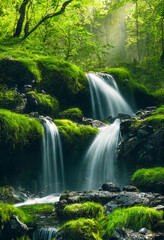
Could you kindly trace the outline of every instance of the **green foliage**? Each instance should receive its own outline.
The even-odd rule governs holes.
[[[164,104],[164,88],[162,88],[157,90],[153,93],[153,97],[154,96],[156,102],[158,103],[156,104]]]
[[[114,210],[111,214],[107,216],[107,218],[103,224],[105,229],[105,234],[111,237],[116,229],[117,227],[122,226],[126,228],[131,229],[135,231],[139,231],[140,229],[144,227],[149,229],[150,230],[151,230],[154,224],[158,222],[157,221],[161,220],[163,216],[163,212],[157,211],[153,208],[151,208],[140,206],[134,206],[136,207],[132,207],[125,209],[118,209]]]
[[[76,122],[81,122],[82,120],[83,115],[82,111],[78,108],[70,108],[72,109],[68,109],[62,112],[60,112],[60,117],[63,119],[69,119]]]
[[[14,113],[8,110],[0,109],[0,144],[9,144],[7,145],[13,147],[17,146],[22,147],[28,144],[32,144],[33,142],[37,140],[37,141],[43,137],[43,129],[41,124],[37,121],[36,120],[24,115]]]
[[[0,108],[5,108],[11,110],[15,109],[16,107],[20,105],[22,101],[22,97],[16,92],[18,91],[14,91],[8,90],[7,86],[3,85],[0,85]]]
[[[81,217],[88,218],[99,218],[104,217],[104,210],[102,206],[100,204],[92,202],[87,202],[83,203],[67,205],[64,209],[63,212],[65,218],[70,219],[83,218]]]
[[[163,189],[164,185],[164,168],[162,167],[158,167],[156,168],[144,169],[140,169],[135,172],[132,177],[132,181],[135,186],[141,190],[153,191],[163,193],[164,191]]]
[[[4,203],[0,203],[0,211],[1,227],[1,231],[3,227],[5,222],[9,221],[11,217],[11,216],[16,215],[21,222],[22,220],[22,222],[27,224],[28,223],[32,221],[33,221],[33,219],[31,215],[25,214],[22,210],[17,208],[12,205],[11,205]]]
[[[76,239],[83,240],[102,240],[100,232],[101,229],[98,223],[95,221],[91,219],[90,219],[81,218],[77,220],[73,220],[66,223],[60,228],[61,232],[63,229],[63,236],[65,240],[78,240]]]
[[[155,128],[159,129],[157,128],[162,128],[164,125],[164,105],[163,105],[159,107],[151,116],[146,118],[144,121],[149,122],[151,122],[155,127]]]
[[[59,104],[57,99],[53,97],[49,96],[51,95],[46,95],[39,93],[36,92],[36,91],[32,91],[27,93],[29,95],[35,96],[34,97],[38,103],[37,109],[36,109],[40,114],[47,115],[55,117],[57,117],[59,113]]]
[[[14,189],[10,186],[2,186],[4,187],[0,187],[0,198],[1,202],[10,204],[14,204],[15,203],[15,199],[16,199],[14,196]]]
[[[98,133],[98,129],[93,128],[89,126],[79,125],[76,124],[69,120],[54,120],[55,124],[56,124],[61,135],[64,141],[71,145],[76,144],[83,144],[91,139]]]

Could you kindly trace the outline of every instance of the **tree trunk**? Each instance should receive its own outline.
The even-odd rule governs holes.
[[[136,0],[136,28],[137,42],[137,53],[138,61],[140,61],[140,56],[139,41],[139,31],[138,16],[138,0]]]
[[[20,16],[18,20],[16,30],[13,37],[19,37],[22,31],[23,24],[25,19],[26,7],[30,0],[23,0],[23,4],[22,2],[20,9],[19,10]]]

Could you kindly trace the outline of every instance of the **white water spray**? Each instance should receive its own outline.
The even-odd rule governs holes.
[[[133,114],[132,110],[121,95],[118,89],[116,82],[112,76],[108,74],[104,74],[88,73],[87,78],[89,85],[91,97],[91,101],[93,114],[93,118],[96,119],[104,120],[108,118],[110,116],[116,117],[119,113],[122,113],[131,115]]]
[[[57,128],[55,124],[51,121],[44,118],[43,122],[44,132],[45,138],[44,136],[43,145],[43,189],[45,189],[46,194],[55,193],[59,193],[63,191],[64,189],[64,169],[63,160],[62,147],[59,133]]]

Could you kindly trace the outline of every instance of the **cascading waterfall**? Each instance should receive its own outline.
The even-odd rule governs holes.
[[[63,160],[62,147],[59,133],[57,128],[55,124],[51,121],[45,118],[43,120],[44,134],[45,136],[43,142],[43,189],[45,189],[46,194],[55,193],[59,193],[64,190],[64,167]]]
[[[57,228],[40,228],[42,229],[37,229],[33,234],[32,240],[53,240],[55,237],[58,230]]]
[[[83,188],[88,190],[100,188],[103,183],[106,182],[111,181],[120,185],[116,178],[116,152],[118,145],[120,137],[120,120],[116,119],[114,123],[108,126],[100,128],[100,130],[87,152],[84,160],[83,165],[85,169],[85,176]],[[102,74],[88,73],[87,78],[89,83],[93,113],[93,117],[99,119],[106,119],[109,115],[114,117],[121,113],[132,115],[133,113],[130,107],[126,102],[121,95],[119,91],[116,83],[113,77],[107,74]]]
[[[114,117],[118,115],[118,113],[123,113],[131,115],[133,114],[132,110],[121,95],[118,89],[116,82],[112,76],[108,74],[93,73],[89,73],[87,74],[87,78],[89,85],[90,91],[93,116],[94,119],[104,120],[108,118],[109,116],[113,116]]]

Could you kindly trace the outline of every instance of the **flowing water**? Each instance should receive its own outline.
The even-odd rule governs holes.
[[[64,189],[64,167],[63,160],[62,147],[59,133],[57,128],[55,124],[51,121],[45,118],[43,120],[44,134],[45,136],[43,142],[43,190],[44,188],[46,194],[57,193],[61,193]]]
[[[119,114],[117,113],[122,113],[132,115],[133,113],[132,109],[130,107],[121,95],[118,89],[116,82],[112,76],[108,74],[92,73],[88,73],[87,75],[87,79],[89,84],[91,99],[92,108],[93,116],[94,119],[105,120],[110,116],[115,117]]]
[[[58,230],[57,228],[40,228],[42,229],[37,229],[33,234],[32,240],[53,240],[55,237]]]
[[[93,142],[86,153],[85,158],[83,164],[85,174],[84,179],[83,189],[87,190],[96,189],[100,188],[102,184],[106,182],[111,181],[119,185],[121,185],[118,181],[116,174],[117,170],[116,161],[116,153],[118,146],[120,138],[120,120],[116,119],[114,123],[105,127],[99,129],[99,132],[95,138]],[[90,90],[92,107],[93,117],[100,120],[103,119],[103,120],[110,116],[115,117],[120,113],[132,115],[133,114],[132,110],[128,104],[121,95],[118,88],[116,83],[113,77],[107,74],[100,74],[90,73],[86,75],[88,80]]]

